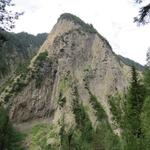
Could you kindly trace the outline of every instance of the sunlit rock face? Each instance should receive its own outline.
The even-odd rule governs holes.
[[[52,118],[52,123],[58,126],[60,125],[59,121],[63,118],[67,129],[76,125],[76,121],[74,111],[74,102],[76,101],[84,106],[87,113],[94,128],[98,125],[98,121],[95,110],[90,100],[92,95],[96,97],[98,102],[104,109],[108,118],[109,122],[111,122],[111,115],[108,103],[108,97],[117,92],[122,94],[128,85],[128,82],[130,67],[126,66],[123,62],[119,61],[117,57],[112,50],[111,47],[104,37],[103,37],[94,29],[92,25],[85,24],[82,20],[70,14],[61,15],[56,24],[50,33],[47,39],[39,50],[38,54],[33,58],[29,66],[28,71],[26,74],[18,76],[11,86],[12,87],[7,87],[7,93],[5,90],[1,95],[1,101],[5,102],[9,109],[11,120],[15,123],[27,122],[33,120],[41,118]],[[21,86],[17,93],[14,89],[14,86]],[[11,96],[7,100],[6,98],[10,92]]]

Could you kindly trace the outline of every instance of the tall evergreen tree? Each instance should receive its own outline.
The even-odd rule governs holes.
[[[131,70],[132,75],[131,82],[128,91],[125,106],[125,112],[123,125],[124,131],[123,135],[125,139],[126,144],[125,145],[126,148],[124,149],[131,150],[141,150],[142,138],[143,134],[141,128],[141,121],[140,116],[142,109],[145,93],[144,87],[143,86],[140,82],[138,75],[138,74],[135,69],[135,67],[132,67],[132,72]]]
[[[128,94],[127,99],[127,106],[128,104],[127,108],[129,115],[129,117],[128,115],[130,121],[129,121],[131,125],[131,130],[132,134],[136,137],[139,137],[141,133],[140,121],[140,117],[141,111],[143,104],[145,93],[145,91],[143,85],[142,86],[138,77],[138,73],[136,72],[135,67],[132,67],[132,76],[131,83]]]

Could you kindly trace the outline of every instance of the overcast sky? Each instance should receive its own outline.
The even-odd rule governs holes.
[[[73,0],[34,0],[29,1],[25,0],[11,0],[16,4],[15,11],[25,11],[24,15],[20,17],[16,24],[16,28],[12,31],[16,32],[20,32],[24,31],[29,33],[34,34],[45,32],[50,32],[54,25],[57,21],[58,17],[63,13],[68,12],[73,14],[79,17],[86,22],[92,24],[98,31],[102,35],[107,39],[116,53],[132,59],[142,64],[145,64],[147,50],[150,45],[150,24],[143,26],[139,27],[133,22],[133,18],[138,15],[138,10],[139,6],[134,4],[133,0]],[[150,0],[145,0],[147,4]]]

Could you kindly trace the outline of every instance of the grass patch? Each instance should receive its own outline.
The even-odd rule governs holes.
[[[70,87],[70,83],[68,78],[63,78],[60,82],[59,87],[62,92],[66,92],[69,88]]]
[[[29,135],[30,135],[31,139],[31,143],[30,147],[33,147],[30,149],[35,149],[39,147],[40,149],[45,150],[50,150],[50,146],[51,147],[47,142],[48,138],[48,136],[52,131],[52,127],[50,125],[44,124],[40,124],[38,125],[37,125],[34,127],[32,129]]]

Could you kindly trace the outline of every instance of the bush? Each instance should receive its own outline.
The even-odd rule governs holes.
[[[36,61],[36,62],[39,61],[40,62],[46,60],[47,56],[48,56],[48,52],[46,51],[41,53],[37,56]]]

